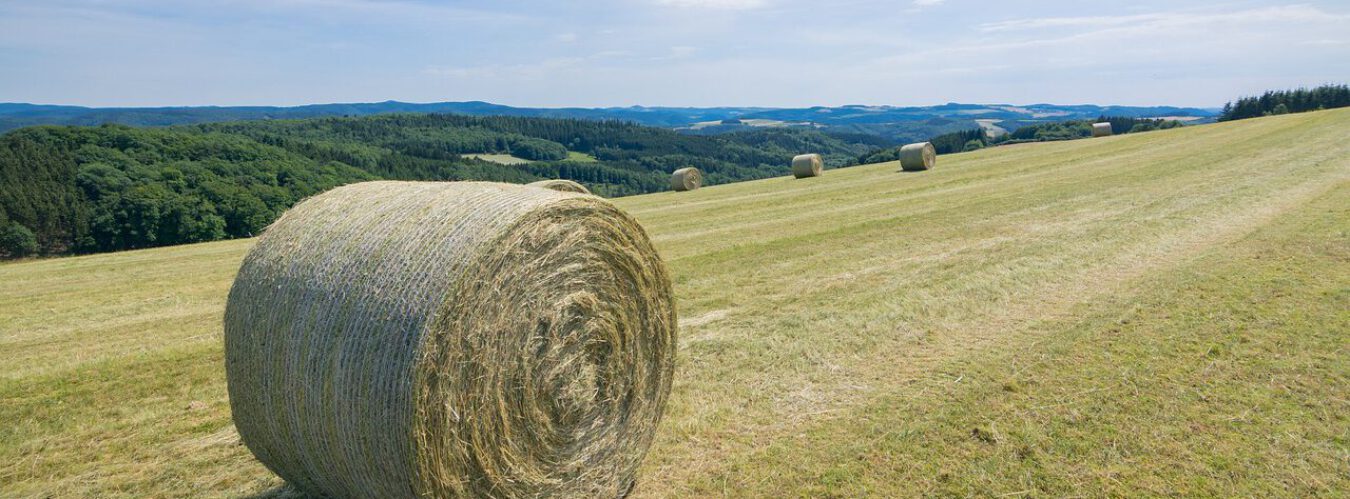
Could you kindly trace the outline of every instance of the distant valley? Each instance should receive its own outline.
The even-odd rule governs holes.
[[[876,135],[895,142],[924,140],[938,134],[981,127],[994,134],[1037,123],[1095,118],[1102,115],[1126,117],[1166,117],[1192,122],[1211,122],[1220,114],[1218,109],[1159,106],[1150,107],[1035,104],[1023,106],[949,103],[941,105],[916,107],[850,105],[835,107],[782,108],[746,107],[665,107],[541,108],[514,107],[484,102],[411,103],[389,101],[377,103],[323,104],[288,107],[254,106],[212,107],[97,108],[0,102],[0,132],[33,125],[95,125],[114,123],[135,126],[164,126],[234,121],[294,119],[340,116],[364,116],[397,113],[450,113],[473,116],[509,116],[631,121],[639,124],[673,129],[692,134],[715,134],[759,128],[780,127],[816,128],[825,131]]]

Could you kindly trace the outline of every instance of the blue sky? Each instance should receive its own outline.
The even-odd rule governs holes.
[[[0,0],[0,101],[105,106],[295,104],[335,102],[482,100],[520,106],[797,106],[857,104],[923,105],[950,102],[997,103],[1072,103],[1217,106],[1237,96],[1267,89],[1350,81],[1350,2],[1207,1],[921,0],[874,1],[740,0],[457,1],[373,0]]]

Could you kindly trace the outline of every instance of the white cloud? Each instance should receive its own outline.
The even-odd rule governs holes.
[[[1319,39],[1317,40],[1312,40],[1301,43],[1302,45],[1311,46],[1341,46],[1350,45],[1350,41],[1333,39]]]
[[[913,0],[913,5],[920,7],[935,6],[943,3],[947,0]]]
[[[760,8],[768,5],[768,0],[656,0],[657,4],[670,7],[724,10],[747,10]]]
[[[691,57],[697,50],[697,47],[687,46],[675,46],[670,48],[670,57],[674,59],[678,59]]]
[[[1134,55],[1144,60],[1182,59],[1193,56],[1205,56],[1196,60],[1239,54],[1274,43],[1307,44],[1311,41],[1302,38],[1338,33],[1350,16],[1330,13],[1311,6],[1297,5],[1226,12],[1181,11],[1119,16],[1057,17],[1003,21],[980,24],[977,31],[1000,34],[997,38],[982,38],[911,54],[907,57],[946,60],[953,57],[1015,57],[1029,49],[1041,50],[1066,49],[1065,56],[1076,54],[1081,47],[1109,45],[1113,47],[1110,59],[1088,55],[1064,58],[1092,64],[1117,64]],[[1270,52],[1259,50],[1246,54],[1253,57]],[[1049,54],[1040,51],[1040,60],[1050,60]],[[1322,36],[1314,40],[1335,40],[1339,38]],[[1231,37],[1232,32],[1243,32],[1243,37]],[[1051,34],[1045,32],[1054,28],[1064,28]],[[1215,50],[1206,56],[1203,50]]]
[[[1103,27],[1124,25],[1161,20],[1168,17],[1160,14],[1150,14],[1148,15],[1113,16],[1077,17],[1062,17],[1023,19],[986,23],[979,25],[977,29],[983,32],[997,32],[1033,30],[1062,27]]]
[[[493,65],[473,67],[432,67],[424,69],[423,73],[428,75],[454,79],[493,79],[508,78],[522,80],[540,80],[556,74],[571,72],[579,69],[586,62],[588,58],[572,57],[562,57],[544,60],[534,64]]]
[[[936,70],[936,74],[957,75],[968,75],[990,73],[1006,70],[1014,67],[1007,64],[991,64],[989,65],[967,66],[958,66],[948,67]]]
[[[541,80],[563,73],[577,74],[592,69],[599,63],[625,58],[633,55],[630,51],[607,50],[580,57],[555,57],[531,63],[511,64],[494,64],[478,66],[433,66],[424,68],[421,72],[426,75],[450,79],[485,79],[508,78],[524,80]],[[676,53],[681,47],[673,47],[672,54]]]
[[[1053,28],[1085,28],[1140,27],[1163,26],[1175,27],[1185,25],[1228,23],[1260,23],[1264,24],[1297,22],[1320,23],[1350,20],[1349,15],[1336,15],[1308,5],[1290,5],[1222,13],[1194,11],[1167,12],[1137,15],[1034,18],[985,23],[978,26],[979,31],[987,32],[1026,31]]]
[[[634,54],[630,51],[620,50],[605,50],[593,54],[588,58],[593,59],[616,58],[626,57]]]
[[[1202,9],[1103,16],[1051,17],[989,22],[973,26],[976,35],[948,44],[931,44],[926,48],[877,57],[859,65],[863,74],[898,75],[915,66],[929,68],[934,84],[925,90],[939,95],[978,88],[986,80],[1000,100],[1019,95],[1031,96],[1024,101],[1101,102],[1144,104],[1174,103],[1214,105],[1243,92],[1319,83],[1327,77],[1350,70],[1343,33],[1350,16],[1309,5],[1221,11]],[[1046,96],[1053,85],[1056,97]],[[1296,46],[1308,47],[1296,51],[1286,50]]]

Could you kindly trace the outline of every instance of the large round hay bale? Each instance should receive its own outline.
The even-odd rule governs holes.
[[[686,167],[675,170],[672,174],[671,179],[671,189],[675,191],[689,191],[697,189],[702,185],[702,176],[700,170],[694,167]]]
[[[569,192],[585,194],[591,194],[591,192],[583,185],[574,181],[565,179],[546,179],[526,184],[530,186],[543,188],[563,192]]]
[[[1092,124],[1092,137],[1100,137],[1111,136],[1113,133],[1112,125],[1108,122],[1101,122]]]
[[[792,175],[798,179],[803,178],[821,176],[823,169],[823,162],[819,154],[803,154],[794,157],[791,164]]]
[[[902,169],[906,171],[921,171],[930,169],[935,165],[936,157],[936,151],[934,146],[928,142],[924,142],[905,145],[900,150],[899,156]]]
[[[271,226],[245,258],[229,295],[224,318],[226,374],[234,422],[246,446],[269,468],[305,493],[333,497],[560,496],[619,497],[631,487],[669,395],[676,344],[676,323],[669,276],[643,229],[629,216],[601,198],[516,185],[478,182],[433,183],[380,181],[343,186],[297,204]]]

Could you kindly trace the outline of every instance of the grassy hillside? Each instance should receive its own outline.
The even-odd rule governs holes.
[[[1100,139],[1010,146],[944,157],[930,173],[899,173],[894,162],[830,171],[816,179],[779,178],[615,200],[648,226],[675,277],[681,322],[677,375],[671,402],[635,494],[642,497],[972,494],[990,496],[1189,494],[1221,496],[1336,495],[1350,488],[1350,189],[1350,109],[1275,117]],[[217,496],[277,492],[280,485],[239,443],[230,423],[222,361],[220,321],[226,289],[250,239],[178,247],[0,265],[0,432],[0,481],[5,496],[88,495]]]

